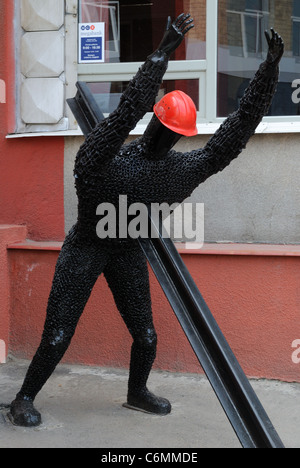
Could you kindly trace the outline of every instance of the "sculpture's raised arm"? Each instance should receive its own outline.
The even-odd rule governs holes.
[[[194,178],[194,181],[190,188],[192,191],[201,183],[209,177],[225,168],[234,159],[240,154],[255,131],[262,119],[268,112],[277,86],[279,74],[279,63],[284,52],[284,44],[282,38],[271,28],[271,38],[268,32],[265,32],[269,47],[267,58],[261,65],[255,76],[250,83],[240,103],[239,109],[228,117],[213,136],[210,139],[204,148],[189,153],[189,163],[185,162],[185,166]]]
[[[170,17],[168,18],[167,27],[162,40],[155,52],[148,57],[146,61],[140,68],[121,97],[120,103],[115,111],[111,113],[109,117],[101,122],[90,134],[85,141],[80,150],[77,159],[78,163],[76,168],[78,177],[82,171],[91,170],[97,171],[102,169],[104,164],[114,158],[118,152],[131,131],[147,112],[152,112],[152,106],[160,88],[163,77],[167,69],[170,56],[182,42],[186,34],[193,26],[193,20],[190,15],[181,14],[173,23]]]

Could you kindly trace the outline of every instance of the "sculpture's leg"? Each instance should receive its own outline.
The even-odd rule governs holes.
[[[108,264],[104,271],[105,276],[114,296],[115,302],[128,329],[133,338],[128,389],[128,398],[126,406],[130,408],[151,413],[164,415],[170,413],[171,407],[169,401],[163,398],[156,397],[147,389],[146,384],[156,356],[157,336],[154,328],[152,316],[148,266],[144,255],[140,248],[138,248],[119,255]]]
[[[90,296],[92,289],[108,258],[108,254],[100,251],[95,246],[75,245],[70,234],[63,247],[58,260],[48,304],[46,321],[41,343],[31,363],[24,381],[22,388],[11,405],[9,416],[13,424],[27,427],[40,425],[41,417],[33,405],[34,399],[51,375],[68,348],[80,317]]]

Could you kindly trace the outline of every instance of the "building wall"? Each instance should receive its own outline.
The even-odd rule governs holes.
[[[0,52],[0,80],[1,85],[0,104],[0,271],[0,341],[4,343],[5,353],[9,351],[9,336],[12,325],[10,310],[11,298],[11,279],[9,273],[10,266],[7,251],[7,245],[13,242],[20,241],[26,237],[37,240],[62,240],[64,236],[63,175],[64,159],[64,142],[62,138],[34,138],[10,140],[6,138],[8,134],[14,131],[16,127],[15,110],[15,69],[14,16],[14,1],[0,1],[0,40],[2,46]]]
[[[26,138],[10,140],[6,138],[7,134],[15,130],[15,59],[13,27],[7,27],[14,24],[14,2],[2,2],[0,4],[0,38],[2,46],[0,53],[0,77],[6,84],[6,102],[1,104],[0,121],[0,201],[1,205],[0,214],[0,224],[26,224],[28,228],[28,234],[30,238],[38,240],[61,240],[64,236],[63,174],[64,160],[64,138]]]
[[[186,264],[246,373],[250,376],[300,381],[298,367],[292,361],[292,342],[299,338],[298,331],[300,294],[299,251],[291,246],[277,250],[265,245],[272,243],[299,243],[299,181],[298,134],[283,135],[256,135],[241,156],[224,171],[209,180],[195,191],[192,199],[205,204],[205,237],[207,242],[254,242],[254,246],[244,246],[242,254],[237,245],[215,245],[206,250],[195,252],[181,252]],[[0,102],[0,222],[1,226],[0,255],[1,265],[0,340],[4,340],[8,351],[14,355],[30,359],[39,344],[57,257],[66,232],[76,220],[76,200],[73,177],[74,158],[82,141],[81,137],[39,137],[8,140],[6,134],[15,130],[15,76],[13,28],[6,25],[13,25],[13,2],[0,1],[0,39],[3,46],[0,51],[0,77],[6,84],[5,102]],[[128,367],[131,341],[127,330],[118,314],[111,294],[104,279],[99,278],[64,361],[105,366]],[[151,272],[151,286],[154,316],[159,338],[158,355],[155,368],[184,372],[198,372],[200,368],[155,278]],[[178,148],[185,151],[204,146],[209,136],[180,141]]]
[[[219,250],[212,245],[200,254],[181,252],[183,259],[226,338],[247,375],[253,377],[275,379],[300,382],[299,366],[292,361],[292,343],[299,338],[299,334],[300,268],[299,269],[300,249],[288,254],[286,250],[270,249],[269,254],[263,246],[252,248],[245,246],[239,250],[229,249]],[[47,300],[50,290],[59,248],[30,244],[11,245],[8,252],[11,283],[11,324],[9,350],[17,357],[31,359],[39,343],[45,318]],[[70,347],[64,358],[64,362],[103,366],[128,368],[132,340],[114,304],[112,295],[102,275],[96,284],[79,324]],[[176,372],[203,372],[154,275],[150,270],[151,287],[154,321],[158,336],[158,350],[154,368]]]
[[[204,251],[190,254],[182,253],[185,262],[225,336],[248,376],[299,381],[298,366],[292,360],[292,343],[297,339],[300,293],[299,284],[299,256],[273,255],[268,249],[271,244],[300,244],[300,193],[298,181],[300,172],[300,163],[297,150],[299,139],[299,134],[258,134],[253,137],[240,157],[222,172],[209,179],[194,192],[191,201],[205,203],[205,241],[215,243],[216,249],[209,254]],[[94,363],[127,366],[131,341],[124,326],[118,317],[118,313],[104,279],[100,278],[88,304],[87,309],[67,359]],[[151,282],[154,316],[159,338],[159,347],[156,368],[182,372],[202,372],[157,282],[151,272]],[[76,153],[83,138],[67,138],[65,144],[65,208],[66,230],[76,221],[76,202],[72,170]],[[205,145],[209,136],[181,140],[177,148],[183,151],[188,151]],[[245,255],[239,255],[236,247],[247,242]],[[222,256],[220,247],[224,241],[226,254]],[[89,335],[89,349],[84,345]],[[286,245],[286,252],[294,247]],[[120,351],[114,347],[120,342]],[[111,360],[107,360],[107,349]],[[256,254],[251,250],[257,248]]]
[[[223,171],[209,179],[196,190],[189,201],[205,203],[205,242],[222,242],[226,241],[239,243],[248,242],[252,243],[295,244],[300,244],[300,188],[298,183],[300,172],[300,161],[298,156],[299,134],[263,134],[253,136],[244,152]],[[65,212],[66,232],[76,220],[77,197],[74,189],[73,170],[74,160],[77,151],[83,140],[79,137],[65,140]],[[184,139],[175,147],[180,151],[186,152],[205,146],[209,136]]]
[[[0,215],[0,223],[9,224],[27,224],[29,238],[37,240],[62,240],[64,236],[63,174],[64,143],[62,138],[36,138],[7,140],[3,136],[0,143],[1,176],[0,193],[1,206]]]

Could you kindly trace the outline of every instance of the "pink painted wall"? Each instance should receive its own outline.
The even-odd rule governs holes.
[[[64,209],[63,176],[64,138],[36,138],[31,138],[12,140],[0,139],[0,163],[1,173],[0,196],[1,203],[0,216],[0,224],[26,224],[28,231],[28,238],[36,240],[62,240],[64,236]]]
[[[188,254],[182,255],[186,264],[244,370],[248,376],[300,382],[299,367],[292,362],[292,342],[299,337],[299,312],[300,256]],[[46,306],[58,252],[26,250],[10,250],[9,255],[12,290],[11,317],[12,322],[10,348],[14,355],[24,358],[31,358],[39,343],[45,316]],[[65,357],[64,362],[92,365],[120,367],[128,367],[129,362],[131,339],[115,307],[111,293],[102,276],[98,281],[83,315],[70,348]],[[158,353],[155,368],[179,372],[200,372],[200,367],[159,285],[151,272],[151,282],[154,318],[158,334]]]
[[[11,294],[6,245],[10,243],[23,240],[27,236],[32,239],[39,240],[62,240],[64,236],[64,196],[63,177],[64,155],[64,138],[33,138],[7,139],[7,134],[15,132],[15,71],[14,16],[14,2],[0,0],[0,78],[1,82],[0,105],[0,340],[4,340],[7,351],[10,322],[10,304]]]
[[[25,226],[20,226],[0,225],[0,340],[4,349],[4,354],[2,349],[1,351],[0,362],[6,358],[8,352],[9,344],[10,316],[10,295],[11,291],[10,282],[9,266],[7,246],[11,243],[19,241],[23,241],[26,237],[27,232]]]
[[[26,138],[10,140],[6,139],[7,134],[15,131],[15,70],[14,29],[13,25],[14,17],[14,2],[0,0],[0,79],[6,83],[6,103],[0,103],[0,224],[26,224],[28,231],[28,235],[31,239],[42,240],[62,240],[64,236],[64,198],[63,177],[64,155],[64,138]]]

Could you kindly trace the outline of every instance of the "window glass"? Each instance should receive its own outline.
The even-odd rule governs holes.
[[[128,85],[128,82],[123,82],[105,82],[87,83],[103,113],[111,113],[117,106],[120,100],[122,94]],[[199,80],[167,80],[163,81],[162,85],[157,98],[156,102],[160,100],[164,95],[172,91],[177,90],[183,91],[191,97],[195,103],[199,103]]]
[[[104,23],[105,37],[105,47],[104,62],[109,63],[144,61],[147,56],[156,49],[161,39],[169,15],[174,19],[183,12],[190,13],[196,21],[196,27],[186,37],[182,44],[171,58],[173,60],[194,60],[205,59],[206,43],[206,0],[171,0],[167,1],[155,0],[121,0],[117,1],[99,0],[80,0],[80,14],[79,19],[80,23]]]
[[[299,77],[300,71],[300,0],[219,0],[218,63],[218,117],[224,117],[238,108],[239,101],[249,83],[262,61],[266,58],[267,50],[267,43],[263,32],[272,27],[283,37],[285,44],[285,53],[281,63],[280,82],[269,113],[270,116],[287,116],[300,115],[300,105],[292,83]]]

